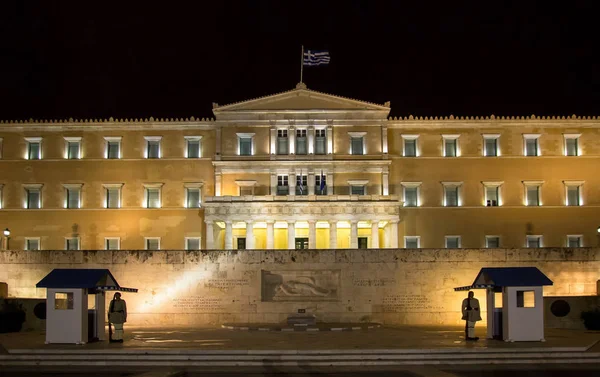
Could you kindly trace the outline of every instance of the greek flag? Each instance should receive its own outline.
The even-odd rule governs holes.
[[[321,170],[320,187],[320,192],[323,193],[323,189],[324,191],[326,185],[325,180],[325,176],[323,175],[323,171]]]
[[[304,53],[304,57],[303,64],[306,66],[315,66],[329,64],[330,60],[329,52],[321,50],[319,51],[312,50],[308,50]]]

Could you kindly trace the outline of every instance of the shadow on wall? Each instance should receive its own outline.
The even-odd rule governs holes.
[[[0,333],[4,333],[24,331],[41,331],[45,329],[46,303],[46,299],[40,299],[8,298],[8,287],[6,283],[0,283]]]
[[[557,296],[553,297],[549,296],[544,298],[545,327],[549,328],[582,329],[597,330],[600,325],[600,296]],[[582,313],[592,313],[586,315],[587,321],[582,320]]]

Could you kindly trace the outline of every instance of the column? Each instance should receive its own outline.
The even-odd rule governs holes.
[[[308,173],[307,181],[308,189],[308,195],[315,195],[315,174],[314,170],[309,170]]]
[[[288,249],[295,249],[295,221],[291,220],[290,220],[288,222],[287,220],[288,226]]]
[[[393,248],[398,248],[398,220],[394,220],[390,221],[390,247]]]
[[[333,173],[331,172],[329,172],[325,175],[327,176],[326,180],[327,190],[327,195],[334,195],[334,188]]]
[[[222,192],[222,176],[221,172],[215,172],[215,196],[221,196]]]
[[[233,249],[232,225],[232,221],[225,221],[226,226],[225,229],[225,234],[224,247],[227,251]]]
[[[213,221],[209,220],[205,220],[206,227],[205,225],[206,231],[206,248],[207,250],[214,249],[214,234]]]
[[[277,134],[277,130],[275,126],[271,126],[270,129],[270,149],[271,159],[274,159],[276,154]]]
[[[315,131],[315,127],[311,125],[309,125],[307,131],[308,155],[309,154],[310,155],[314,154],[314,149]]]
[[[290,126],[288,129],[289,150],[289,154],[292,155],[296,154],[295,153],[295,128],[294,126]]]
[[[333,154],[333,127],[328,125],[326,134],[327,140],[327,154],[329,155]]]
[[[388,139],[387,132],[388,134],[387,125],[383,124],[385,125],[382,125],[382,152],[385,156],[386,155],[388,154]]]
[[[272,172],[270,178],[271,182],[270,183],[271,187],[270,194],[274,196],[277,195],[277,174]]]
[[[253,221],[251,220],[247,220],[246,223],[246,249],[251,250],[255,249],[255,241],[253,227]]]
[[[353,249],[357,249],[358,247],[358,229],[357,225],[358,221],[354,220],[351,220],[351,231],[350,248]]]
[[[375,249],[379,248],[379,222],[377,221],[371,221],[371,248]]]
[[[215,130],[216,131],[215,150],[215,160],[221,160],[221,137],[222,133],[221,126],[217,126]]]
[[[330,232],[329,235],[329,248],[332,249],[337,249],[337,220],[336,220],[329,221]]]
[[[382,195],[387,196],[389,195],[389,170],[385,168],[382,174]]]
[[[289,194],[287,195],[294,196],[295,196],[296,188],[296,171],[293,169],[289,171],[288,178],[289,190]]]
[[[308,220],[309,228],[309,249],[316,249],[316,221],[312,220]]]
[[[274,220],[267,220],[267,242],[266,247],[269,251],[270,250],[274,249]]]

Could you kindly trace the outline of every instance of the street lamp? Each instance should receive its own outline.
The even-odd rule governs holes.
[[[4,232],[3,230],[3,234],[5,238],[4,250],[8,250],[9,246],[9,240],[11,232],[10,231],[8,228],[5,228]]]

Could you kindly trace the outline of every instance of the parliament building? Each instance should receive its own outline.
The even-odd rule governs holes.
[[[263,249],[462,248],[585,247],[598,245],[600,218],[600,121],[595,117],[498,117],[389,117],[391,103],[377,104],[309,90],[303,83],[286,92],[225,105],[213,104],[213,118],[0,121],[0,228],[11,230],[7,247],[12,250],[132,250]]]

